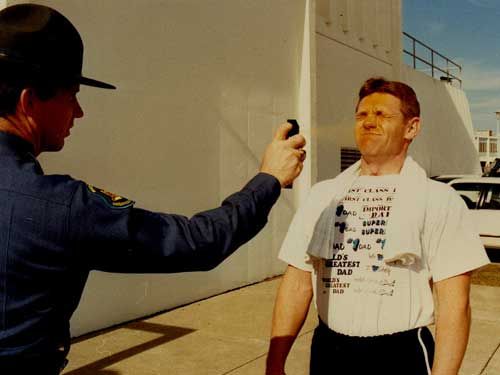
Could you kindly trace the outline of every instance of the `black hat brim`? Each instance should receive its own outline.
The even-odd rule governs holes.
[[[85,77],[80,77],[79,82],[80,84],[84,85],[89,86],[106,89],[116,89],[116,87],[115,86],[104,82],[89,78]]]

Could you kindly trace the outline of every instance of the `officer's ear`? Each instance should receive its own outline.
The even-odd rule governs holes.
[[[24,88],[21,92],[18,104],[18,110],[19,110],[24,114],[28,116],[32,116],[34,114],[35,108],[35,100],[39,100],[33,88]]]

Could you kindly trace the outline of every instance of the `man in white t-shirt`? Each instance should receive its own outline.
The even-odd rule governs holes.
[[[374,78],[366,81],[360,91],[356,109],[355,138],[362,156],[360,161],[333,179],[318,183],[313,187],[307,200],[296,213],[280,251],[280,258],[289,264],[278,291],[273,319],[272,336],[267,362],[267,375],[284,375],[286,357],[303,323],[313,296],[316,304],[320,322],[314,333],[311,351],[310,374],[408,374],[457,375],[468,341],[470,318],[469,296],[470,272],[490,262],[469,219],[467,207],[456,192],[448,186],[428,179],[424,170],[407,155],[408,147],[420,131],[420,107],[413,89],[403,83]],[[436,327],[436,343],[427,327],[433,323]],[[436,292],[436,310],[434,306],[432,289]]]

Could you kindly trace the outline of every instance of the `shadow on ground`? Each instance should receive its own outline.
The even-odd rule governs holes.
[[[99,375],[120,375],[119,371],[105,369],[108,367],[141,353],[194,332],[196,330],[182,327],[164,325],[142,321],[137,322],[129,323],[125,326],[121,326],[80,337],[74,341],[74,343],[81,342],[102,334],[105,332],[111,332],[115,330],[124,328],[144,331],[162,334],[162,336],[141,344],[129,348],[78,368],[62,373],[65,375],[88,375],[92,374]]]

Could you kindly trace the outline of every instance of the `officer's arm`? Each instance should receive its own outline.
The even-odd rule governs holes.
[[[265,173],[260,173],[255,177],[240,191],[226,198],[220,207],[196,214],[190,219],[180,215],[156,213],[131,206],[113,207],[113,201],[106,202],[106,197],[91,191],[82,183],[78,186],[73,199],[69,225],[73,244],[76,248],[81,259],[94,269],[117,272],[176,272],[206,270],[213,268],[234,252],[240,246],[255,236],[265,225],[270,211],[280,194],[281,185],[276,178]]]
[[[278,127],[273,140],[266,148],[259,173],[239,192],[227,198],[219,208],[197,214],[190,219],[183,216],[156,213],[134,208],[129,201],[97,189],[93,193],[82,183],[77,187],[72,201],[69,222],[69,231],[71,244],[78,252],[82,261],[87,261],[89,267],[104,270],[130,272],[176,272],[211,269],[227,257],[241,245],[251,239],[265,225],[270,210],[279,196],[281,187],[288,185],[299,175],[303,167],[305,138],[298,134],[287,139],[287,135],[292,126],[287,123]]]

